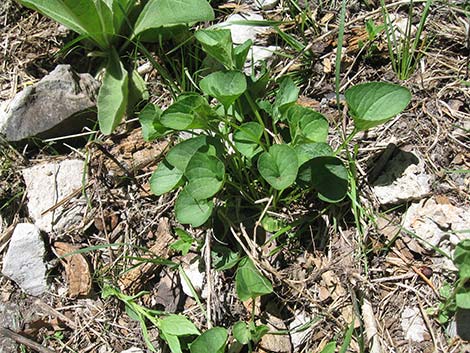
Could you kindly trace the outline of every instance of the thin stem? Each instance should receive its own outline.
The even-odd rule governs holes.
[[[246,93],[245,91],[244,95],[248,102],[256,118],[260,124],[263,128],[263,132],[266,142],[266,146],[270,146],[269,134],[268,134],[266,130],[266,126],[257,108],[255,103],[247,91]],[[263,147],[265,150],[264,146]]]
[[[344,147],[348,145],[348,144],[355,136],[359,131],[357,128],[353,128],[355,129],[351,132],[351,134],[347,136],[347,137],[343,142],[336,150],[334,154],[337,155],[340,151],[344,149]]]

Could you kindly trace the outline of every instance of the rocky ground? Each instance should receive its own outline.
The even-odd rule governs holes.
[[[206,248],[197,245],[217,240],[217,229],[184,228],[196,240],[185,255],[171,249],[179,226],[173,214],[175,195],[153,196],[149,186],[149,177],[173,141],[144,142],[141,129],[131,116],[112,136],[100,135],[94,122],[98,84],[95,60],[86,56],[80,47],[66,54],[60,50],[75,35],[54,22],[7,0],[0,7],[0,104],[0,259],[2,266],[0,297],[0,352],[149,352],[140,326],[125,309],[122,301],[102,297],[102,289],[109,284],[128,296],[146,290],[135,302],[146,308],[184,314],[202,330],[209,326],[203,308],[210,308],[212,324],[229,328],[237,321],[249,319],[253,306],[259,320],[281,334],[264,336],[255,352],[321,352],[330,341],[344,342],[349,327],[353,333],[347,352],[470,352],[470,315],[463,310],[440,323],[438,306],[445,301],[442,289],[456,281],[456,269],[451,259],[457,242],[469,237],[470,221],[470,90],[469,86],[470,14],[460,1],[433,3],[423,34],[430,39],[412,77],[400,83],[392,70],[384,34],[369,38],[364,22],[370,18],[377,26],[383,21],[378,3],[348,1],[341,67],[341,91],[354,84],[369,81],[388,81],[402,84],[412,91],[412,101],[404,113],[382,126],[357,136],[349,145],[356,148],[358,205],[352,205],[350,199],[325,210],[285,210],[287,218],[299,213],[311,217],[308,234],[279,240],[282,252],[258,261],[275,289],[259,303],[241,302],[236,298],[233,271],[215,271],[207,267]],[[250,38],[255,41],[252,62],[267,61],[273,79],[289,74],[301,85],[299,104],[319,110],[331,123],[331,144],[339,146],[341,133],[350,127],[335,101],[335,62],[340,4],[309,1],[265,1],[260,4],[252,1],[212,2],[219,22],[227,21],[234,42],[241,43]],[[158,73],[143,57],[138,68],[150,87],[150,100],[165,108],[172,100]],[[281,21],[277,30],[272,27],[229,25],[243,19]],[[405,2],[386,2],[397,20],[406,20]],[[149,326],[148,336],[159,352],[168,352],[155,327]],[[167,263],[147,261],[156,257],[180,264],[192,284]],[[295,48],[279,31],[298,41],[303,49]],[[422,2],[418,2],[413,24],[418,25]]]

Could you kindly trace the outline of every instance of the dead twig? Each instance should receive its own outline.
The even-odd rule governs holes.
[[[1,335],[10,339],[14,340],[16,343],[24,345],[34,350],[35,351],[42,353],[56,353],[56,351],[50,349],[43,346],[38,343],[15,332],[7,328],[0,328],[0,335]]]

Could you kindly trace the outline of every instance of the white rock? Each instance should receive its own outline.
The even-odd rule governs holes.
[[[425,340],[424,334],[428,331],[427,330],[419,309],[415,307],[405,307],[402,313],[401,318],[401,326],[406,339],[416,342],[421,342]]]
[[[401,151],[388,162],[385,169],[373,184],[372,188],[379,201],[382,205],[393,204],[398,204],[410,201],[422,199],[430,193],[431,177],[425,173],[424,161],[418,158],[415,153]]]
[[[144,353],[144,351],[139,348],[133,347],[130,348],[123,351],[120,352],[122,353]]]
[[[311,318],[306,315],[305,312],[300,311],[296,311],[294,320],[289,324],[289,328],[293,350],[294,352],[298,352],[300,347],[305,343],[305,341],[311,330],[307,329],[302,331],[295,332],[294,331],[311,320]]]
[[[47,288],[46,265],[44,261],[45,249],[44,242],[41,236],[39,228],[32,224],[25,223],[21,223],[16,226],[12,236],[10,242],[7,252],[3,260],[3,264],[2,273],[14,281],[24,291],[28,294],[35,296],[39,296],[45,292]]]
[[[276,7],[279,2],[279,0],[255,0],[255,3],[257,7],[263,10],[270,10]]]
[[[199,269],[200,263],[199,259],[193,261],[189,264],[183,264],[183,269],[191,284],[195,291],[199,294],[202,292],[205,278],[205,273]],[[190,297],[194,297],[192,292],[190,286],[184,277],[180,273],[180,277],[182,288],[184,293]]]
[[[262,15],[257,14],[253,13],[247,14],[234,14],[229,16],[226,21],[218,25],[218,27],[230,29],[233,43],[237,44],[241,44],[250,39],[255,42],[257,35],[267,31],[269,27],[256,26],[250,25],[238,24],[234,24],[233,22],[256,21],[263,21],[264,19]]]
[[[456,207],[448,203],[439,203],[434,197],[427,200],[422,200],[418,203],[411,204],[404,216],[403,223],[403,228],[415,234],[424,241],[421,245],[428,250],[433,249],[427,243],[433,246],[438,247],[447,252],[451,255],[452,249],[462,240],[470,237],[470,235],[464,231],[470,229],[470,210]]]
[[[70,203],[65,207],[59,207],[52,211],[42,214],[47,210],[54,206],[60,201],[82,187],[82,180],[84,168],[84,162],[80,160],[67,160],[57,163],[49,163],[37,165],[22,171],[23,177],[25,181],[28,200],[28,208],[29,214],[39,228],[46,232],[56,231],[59,232],[66,229],[70,224],[78,224],[81,220],[86,207],[85,202],[81,200],[72,199]]]
[[[73,71],[70,65],[58,65],[52,72],[43,78],[36,84],[27,87],[19,93],[4,107],[0,111],[0,134],[4,134],[7,141],[19,141],[29,137],[36,136],[43,138],[66,135],[80,131],[87,124],[87,116],[95,105],[95,98],[100,84],[90,74],[78,74]]]
[[[275,46],[271,46],[265,47],[261,46],[253,45],[249,52],[247,56],[247,62],[246,60],[244,71],[249,75],[251,75],[253,66],[258,67],[260,62],[264,61],[269,63],[274,57],[276,51],[280,49],[279,47]]]

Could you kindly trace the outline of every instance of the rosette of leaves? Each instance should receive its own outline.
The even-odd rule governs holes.
[[[141,41],[158,41],[173,32],[195,22],[212,20],[214,16],[213,11],[207,0],[187,0],[183,1],[167,0],[150,0],[146,1],[124,0],[20,0],[20,3],[60,23],[71,30],[79,34],[78,40],[82,40],[93,52],[95,56],[104,58],[104,73],[101,87],[98,96],[98,118],[101,131],[105,134],[110,134],[121,121],[125,113],[141,100],[147,98],[145,83],[133,66],[127,51],[129,44]]]
[[[175,206],[176,217],[181,223],[201,226],[212,216],[215,198],[222,202],[232,199],[234,193],[254,205],[257,199],[273,196],[273,205],[288,205],[300,193],[311,190],[323,201],[333,203],[343,201],[348,189],[348,171],[341,160],[327,143],[328,133],[328,120],[321,114],[309,108],[296,104],[299,92],[292,79],[286,78],[280,82],[274,101],[263,100],[263,92],[268,81],[265,76],[256,77],[244,75],[243,67],[251,45],[251,40],[234,47],[229,30],[217,29],[198,30],[194,35],[207,55],[217,62],[219,68],[201,79],[199,85],[201,93],[185,94],[164,111],[153,105],[148,105],[140,114],[144,137],[148,140],[183,131],[193,133],[193,137],[174,146],[162,163],[158,166],[151,179],[152,190],[157,196],[181,187]],[[353,87],[345,93],[356,126],[355,131],[366,129],[384,122],[404,109],[409,101],[409,91],[399,86],[379,82]],[[216,105],[209,104],[215,98]],[[387,103],[394,106],[384,108]]]

